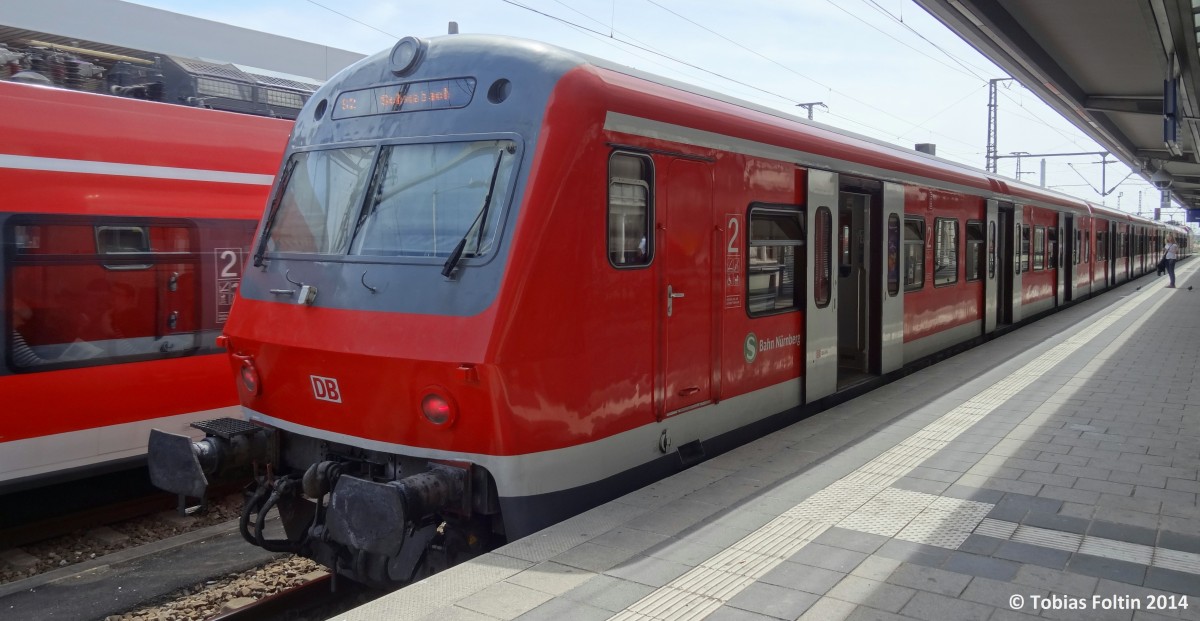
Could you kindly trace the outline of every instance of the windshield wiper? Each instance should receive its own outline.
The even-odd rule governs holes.
[[[501,148],[498,152],[486,195],[480,210],[469,228],[450,254],[445,263],[441,272],[444,277],[450,278],[462,256],[466,244],[476,226],[480,227],[476,244],[476,253],[482,241],[484,223],[491,203],[505,149]]]
[[[293,156],[280,176],[280,182],[278,186],[278,194],[266,220],[260,237],[257,241],[258,247],[253,259],[253,265],[258,268],[262,265],[268,238],[274,225],[274,221],[293,173],[300,159]]]

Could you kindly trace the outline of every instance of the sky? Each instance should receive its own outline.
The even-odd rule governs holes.
[[[1009,76],[910,0],[460,0],[129,0],[139,4],[366,54],[388,49],[402,36],[431,37],[446,34],[448,22],[457,21],[461,33],[498,34],[529,38],[583,52],[787,112],[807,115],[796,103],[824,103],[813,108],[814,120],[901,146],[935,143],[938,156],[983,169],[986,151],[988,80]],[[999,84],[998,154],[1088,152],[1104,150],[1015,81]],[[1104,190],[1099,156],[1046,158],[1046,187],[1150,218],[1159,202],[1159,192],[1119,162],[1108,165]],[[1020,158],[1021,180],[1038,185],[1040,158]],[[1016,178],[1017,158],[999,159],[998,173]],[[1174,207],[1163,215],[1183,220],[1183,211]]]

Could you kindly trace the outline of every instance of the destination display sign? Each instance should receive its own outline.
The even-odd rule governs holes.
[[[415,82],[343,92],[337,98],[333,112],[333,119],[358,117],[381,114],[461,108],[467,106],[473,98],[476,82],[473,77]]]

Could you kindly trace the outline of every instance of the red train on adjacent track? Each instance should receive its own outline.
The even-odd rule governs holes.
[[[185,433],[191,421],[238,414],[236,388],[229,382],[227,364],[214,343],[227,318],[256,223],[266,201],[292,122],[0,81],[0,241],[1,325],[5,334],[0,377],[0,491],[7,492],[144,461],[147,434],[153,426]]]
[[[1187,231],[1092,206],[1081,201],[542,44],[499,37],[457,35],[426,40],[411,38],[342,72],[311,98],[297,123],[223,341],[237,374],[245,422],[213,421],[202,443],[157,431],[151,439],[151,473],[158,485],[180,494],[202,496],[209,476],[257,461],[258,487],[243,516],[243,535],[268,549],[300,551],[355,579],[381,583],[410,580],[438,552],[469,553],[493,533],[516,539],[738,444],[871,380],[1152,271],[1166,235],[1187,236]],[[288,538],[267,539],[262,519],[278,507]]]

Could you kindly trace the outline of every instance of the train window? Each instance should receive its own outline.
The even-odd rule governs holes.
[[[356,203],[351,202],[346,215],[362,221],[350,247],[350,254],[371,256],[447,258],[461,246],[460,257],[481,257],[493,252],[503,220],[510,183],[516,167],[516,144],[510,140],[480,140],[482,141],[392,145],[382,147],[362,216],[356,212]],[[354,220],[348,220],[343,226],[354,226]],[[353,193],[347,192],[347,198],[353,200]],[[333,242],[340,234],[328,237]]]
[[[988,223],[988,242],[987,246],[988,266],[988,272],[989,278],[994,278],[996,275],[997,249],[996,238],[996,222],[992,221]]]
[[[1106,244],[1107,240],[1107,236],[1105,231],[1097,231],[1096,236],[1096,255],[1097,261],[1107,261],[1107,248]]]
[[[899,294],[900,282],[899,252],[900,244],[900,231],[899,216],[894,213],[889,214],[887,232],[888,237],[887,254],[887,263],[888,295],[893,297]]]
[[[814,303],[819,309],[828,306],[831,300],[832,282],[832,215],[829,207],[819,207],[815,213],[814,252]]]
[[[966,272],[965,277],[968,282],[982,279],[985,254],[984,225],[982,221],[968,221],[966,225]]]
[[[755,207],[750,211],[749,246],[746,283],[748,310],[752,317],[794,309],[800,306],[802,288],[797,287],[797,277],[798,253],[802,251],[805,238],[802,221],[802,211],[786,209],[766,209]]]
[[[1090,231],[1084,234],[1083,253],[1083,262],[1088,263],[1091,259],[1091,235]]]
[[[1075,233],[1075,239],[1072,251],[1072,264],[1077,265],[1080,263],[1081,255],[1082,231],[1078,230]]]
[[[104,255],[129,255],[150,252],[150,246],[149,235],[147,227],[96,226],[95,231],[97,253]],[[109,269],[121,270],[138,269],[149,269],[152,265],[147,263],[120,263],[106,262],[105,267]]]
[[[1055,227],[1048,227],[1046,233],[1046,265],[1047,269],[1054,269],[1061,266],[1058,244],[1058,229]]]
[[[1045,227],[1037,226],[1033,227],[1032,268],[1035,271],[1041,271],[1045,269],[1046,233]]]
[[[925,222],[923,218],[905,217],[904,249],[905,291],[913,291],[923,289],[925,274]]]
[[[266,252],[312,254],[343,254],[348,250],[353,229],[358,217],[375,150],[370,146],[294,153],[289,164],[290,174],[267,225]],[[453,246],[453,241],[442,240],[446,246]]]
[[[1030,269],[1030,252],[1031,238],[1029,225],[1025,225],[1021,227],[1021,251],[1020,272],[1028,272]]]
[[[9,367],[18,372],[69,368],[186,355],[200,347],[200,253],[195,243],[196,231],[185,224],[98,224],[79,220],[38,218],[38,222],[14,222],[4,229],[4,241],[31,252],[14,254],[6,265],[3,277],[9,284],[4,301],[11,323],[5,351]]]
[[[938,286],[955,283],[958,279],[958,219],[935,218],[934,284]]]
[[[650,157],[626,153],[614,153],[609,161],[608,182],[607,250],[610,263],[617,268],[645,266],[650,263],[653,253],[651,189],[652,167]]]

